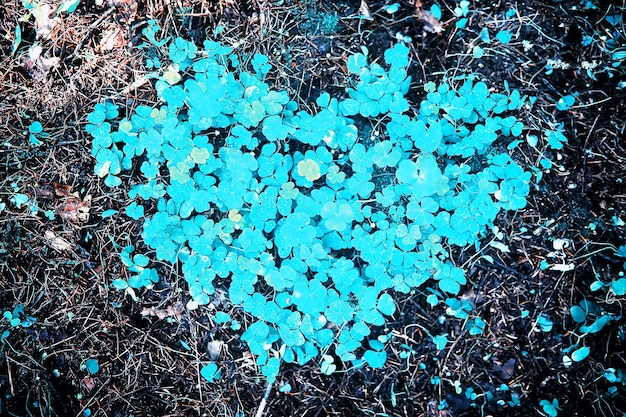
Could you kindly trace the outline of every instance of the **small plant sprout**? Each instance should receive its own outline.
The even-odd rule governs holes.
[[[220,379],[222,371],[215,363],[208,363],[202,367],[201,371],[201,375],[204,379],[210,383],[213,383]]]
[[[561,410],[557,399],[553,399],[551,402],[547,400],[543,399],[544,400],[541,400],[539,404],[542,408],[545,414],[551,417],[555,417],[558,415],[558,411]]]
[[[93,359],[87,359],[84,364],[81,368],[85,370],[90,374],[93,375],[99,372],[100,366],[99,368],[99,363],[97,359],[91,358]]]

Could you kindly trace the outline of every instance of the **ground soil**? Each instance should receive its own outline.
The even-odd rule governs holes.
[[[166,32],[201,42],[219,26],[224,27],[219,39],[244,51],[267,53],[276,69],[270,73],[274,85],[310,104],[323,90],[340,97],[347,82],[345,59],[365,44],[375,60],[400,36],[411,38],[413,84],[473,73],[500,92],[506,79],[511,88],[537,97],[535,108],[523,117],[530,130],[540,134],[556,122],[562,123],[568,142],[562,150],[546,152],[555,167],[533,186],[527,209],[500,214],[497,225],[507,238],[508,254],[490,246],[481,252],[494,261],[477,260],[474,250],[453,252],[457,262],[467,268],[470,282],[465,293],[488,326],[482,336],[468,338],[460,320],[438,321],[445,309],[429,307],[422,292],[397,296],[399,312],[385,328],[413,350],[407,359],[399,342],[388,346],[389,359],[385,369],[346,369],[327,377],[315,365],[285,367],[267,399],[266,416],[417,416],[542,415],[541,399],[557,399],[563,416],[620,416],[626,413],[625,388],[601,377],[607,368],[626,369],[624,297],[590,291],[593,280],[613,281],[624,268],[614,249],[626,243],[626,176],[626,112],[624,107],[626,62],[615,66],[603,47],[609,38],[624,47],[624,21],[612,27],[604,17],[625,14],[624,2],[593,2],[598,8],[587,9],[578,1],[471,2],[468,27],[460,32],[455,28],[454,1],[441,1],[443,30],[437,33],[418,10],[428,10],[431,3],[401,1],[397,13],[387,13],[382,0],[188,1],[82,1],[74,13],[61,13],[48,32],[34,25],[35,18],[20,23],[22,42],[13,53],[16,23],[27,13],[22,3],[13,0],[0,4],[0,202],[7,205],[0,213],[0,311],[12,311],[19,303],[35,321],[30,327],[11,327],[7,320],[0,321],[0,331],[11,332],[0,345],[0,416],[252,416],[259,409],[267,388],[238,332],[213,324],[208,307],[189,312],[183,307],[189,298],[177,266],[160,265],[162,281],[152,289],[138,292],[138,302],[111,287],[111,281],[127,274],[118,258],[121,246],[140,243],[140,225],[122,215],[105,222],[101,212],[126,206],[125,189],[108,189],[93,173],[90,138],[83,129],[90,109],[107,97],[131,112],[136,105],[153,103],[156,97],[150,82],[141,82],[146,70],[144,50],[137,49],[147,18],[155,19]],[[584,338],[592,353],[585,361],[565,367],[562,352],[575,338],[569,307],[585,299],[598,303],[615,318],[599,333]],[[517,37],[509,45],[494,44],[480,60],[471,54],[481,27],[510,29]],[[554,262],[554,241],[562,238],[568,244],[555,259],[576,264],[572,271],[541,270],[541,261]],[[202,362],[217,360],[224,372],[219,382],[211,385],[198,375]],[[27,129],[34,119],[40,121],[49,136],[39,148],[29,144]],[[435,329],[448,332],[453,345],[439,353],[424,332]],[[455,395],[454,380],[481,393],[475,408],[465,395]],[[576,105],[566,111],[556,111],[554,103],[562,96],[577,93]],[[555,323],[551,332],[537,331],[536,317],[544,311]],[[39,208],[14,206],[10,201],[16,193],[26,194]],[[92,375],[83,366],[88,358],[98,358],[100,370]],[[540,155],[528,147],[522,162],[532,166]],[[581,44],[584,35],[606,36],[588,47]],[[413,88],[409,98],[414,106],[422,99],[421,89]],[[41,57],[29,56],[28,48],[38,42],[42,47]],[[547,60],[559,60],[565,65],[548,73]],[[582,66],[597,61],[593,79]],[[233,308],[233,316],[246,324],[244,313]],[[277,389],[289,382],[292,392],[282,393]],[[508,405],[517,395],[521,405]],[[442,399],[450,406],[439,411]]]

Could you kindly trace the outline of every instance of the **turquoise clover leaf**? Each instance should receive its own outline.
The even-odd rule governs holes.
[[[277,115],[271,115],[266,118],[263,122],[262,133],[269,141],[283,140],[294,131],[293,127],[283,123],[283,119]]]
[[[327,297],[328,291],[321,281],[314,279],[308,281],[304,279],[299,279],[294,285],[292,294],[293,302],[301,312],[306,314],[317,315],[325,309],[327,302]]]
[[[383,367],[387,359],[387,353],[384,351],[367,350],[364,355],[363,358],[368,365],[374,369],[378,369]]]
[[[269,63],[268,57],[264,55],[259,53],[255,53],[251,62],[252,66],[256,73],[260,78],[264,77],[271,69],[271,65]]]
[[[210,383],[212,383],[221,378],[221,369],[214,363],[210,363],[208,364],[203,366],[201,370],[201,376]]]
[[[558,411],[562,409],[559,406],[558,401],[557,399],[553,399],[551,403],[550,401],[543,399],[545,400],[541,400],[539,404],[542,406],[544,412],[551,417],[555,417],[558,415]]]
[[[520,207],[529,189],[529,176],[511,160],[487,152],[494,141],[523,134],[525,126],[510,114],[530,100],[516,91],[492,95],[487,85],[467,76],[460,88],[431,82],[424,85],[427,96],[413,113],[405,96],[412,80],[407,71],[410,48],[400,43],[384,53],[384,62],[369,64],[367,48],[347,59],[348,71],[356,76],[343,101],[321,92],[311,110],[299,108],[286,91],[274,91],[264,80],[271,69],[267,56],[239,57],[231,49],[209,40],[204,43],[205,52],[199,53],[191,42],[180,40],[168,44],[180,81],[173,86],[162,80],[155,82],[160,106],[139,106],[125,119],[106,104],[96,106],[86,128],[92,136],[96,170],[108,185],[122,184],[122,171],[143,175],[128,178],[132,183],[127,214],[143,222],[142,238],[155,260],[179,263],[193,301],[201,306],[215,301],[217,281],[226,285],[228,302],[252,317],[242,337],[264,375],[274,382],[283,362],[303,364],[320,356],[322,372],[331,373],[338,368],[337,357],[353,366],[382,367],[386,359],[384,344],[388,339],[372,337],[397,309],[389,290],[410,293],[430,279],[440,285],[427,301],[434,306],[445,304],[446,314],[466,321],[464,327],[470,334],[482,331],[484,322],[468,316],[473,306],[452,296],[465,284],[464,272],[449,261],[448,246],[478,243],[502,208]],[[131,277],[112,283],[122,289],[152,285],[158,277],[147,256],[126,250],[120,255]],[[597,315],[580,323],[582,333],[598,331],[611,317]],[[350,117],[371,117],[372,131]],[[218,367],[213,363],[202,375],[214,380]],[[615,293],[624,292],[621,280],[613,285]],[[556,145],[563,142],[558,135],[546,139]],[[228,321],[223,312],[215,321]],[[442,337],[437,347],[448,347]]]
[[[304,159],[297,164],[297,171],[298,175],[304,177],[309,181],[313,182],[321,177],[319,164],[313,159]]]
[[[440,209],[438,204],[432,197],[426,197],[419,203],[412,198],[407,206],[406,215],[407,219],[413,220],[415,225],[422,226],[431,225],[434,221],[435,217],[434,214]]]
[[[367,57],[368,51],[366,47],[362,47],[362,53],[357,53],[348,57],[347,64],[347,68],[350,73],[355,74],[361,74],[362,69],[366,67],[368,63]]]
[[[460,287],[466,283],[466,278],[464,272],[461,268],[454,267],[446,263],[442,265],[440,269],[435,273],[434,277],[439,283],[439,288],[444,291],[450,294],[458,294],[460,290]]]
[[[384,58],[386,63],[392,67],[400,68],[404,68],[408,65],[409,59],[408,61],[409,49],[403,42],[399,42],[392,47],[386,50],[384,54]]]
[[[394,147],[391,141],[384,141],[377,143],[374,147],[374,154],[372,158],[373,162],[380,168],[393,167],[399,162],[402,157],[402,152],[398,149]]]
[[[336,202],[328,202],[323,205],[320,214],[324,220],[323,224],[328,230],[343,231],[351,224],[354,219],[354,211],[349,203],[341,201]]]
[[[403,160],[398,166],[396,173],[396,177],[400,183],[405,183],[411,186],[413,196],[419,200],[437,193],[443,194],[448,189],[447,179],[442,173],[434,156],[430,154],[423,154],[418,157],[417,161]]]
[[[416,120],[408,125],[407,132],[411,137],[416,147],[425,153],[431,153],[436,151],[440,145],[443,138],[442,128],[440,123],[436,122],[432,122],[428,128],[422,120]]]
[[[134,202],[130,204],[130,205],[126,207],[126,215],[134,219],[134,220],[138,220],[144,216],[144,207],[141,205],[139,205],[135,202]]]
[[[299,193],[298,189],[292,181],[290,181],[285,183],[281,186],[280,195],[281,197],[290,200],[295,200]]]
[[[383,325],[385,321],[383,315],[391,315],[395,312],[396,307],[392,297],[388,293],[383,293],[379,298],[379,291],[373,287],[365,288],[357,294],[359,308],[357,311],[357,316],[366,323],[369,323],[378,326]]]

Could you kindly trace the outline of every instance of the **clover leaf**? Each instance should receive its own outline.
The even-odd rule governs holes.
[[[97,359],[87,359],[84,364],[85,369],[92,375],[97,373],[99,370],[99,364]]]
[[[221,378],[221,369],[214,363],[208,363],[202,367],[201,372],[201,376],[210,383],[212,383]]]
[[[325,220],[324,223],[325,227],[330,230],[343,231],[354,219],[354,213],[350,204],[346,202],[328,202],[321,208],[320,215]]]
[[[300,176],[305,177],[309,181],[315,181],[321,177],[320,171],[320,167],[318,163],[312,159],[304,159],[298,163],[297,167],[297,171]]]

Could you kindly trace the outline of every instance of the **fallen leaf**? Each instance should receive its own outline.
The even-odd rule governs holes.
[[[23,64],[31,76],[36,80],[41,80],[45,78],[51,69],[58,67],[60,64],[60,59],[57,57],[48,57],[42,56],[43,49],[40,44],[35,44],[29,48],[28,54],[23,56]]]
[[[415,15],[424,25],[424,31],[432,33],[440,34],[444,30],[441,22],[428,10],[424,10],[420,8],[416,8]]]
[[[359,11],[363,16],[369,19],[371,19],[371,15],[369,9],[369,8],[365,0],[361,0]]]
[[[124,47],[128,44],[120,28],[116,26],[116,27],[105,30],[102,35],[102,38],[99,44],[96,48],[96,52],[105,52]]]
[[[85,377],[82,382],[85,386],[85,387],[89,392],[93,390],[94,387],[95,389],[95,384],[92,378],[90,377]]]
[[[207,352],[209,355],[210,360],[215,361],[219,358],[219,356],[221,349],[223,345],[223,342],[218,340],[214,340],[207,343]]]
[[[144,316],[155,316],[162,320],[169,317],[175,317],[180,320],[184,311],[184,307],[182,303],[178,302],[173,305],[174,306],[169,306],[165,309],[149,308],[143,308],[141,315]]]
[[[136,5],[136,1],[134,0],[109,0],[108,3],[109,7],[118,7],[127,6],[135,3]]]
[[[453,417],[453,412],[447,409],[439,409],[438,405],[438,401],[435,400],[431,400],[427,405],[427,411],[426,416],[429,417]]]
[[[73,245],[66,240],[58,236],[52,231],[49,230],[44,233],[44,238],[48,240],[48,244],[54,249],[60,252],[67,251],[72,251]]]
[[[58,196],[65,197],[72,197],[79,198],[79,196],[77,192],[72,193],[71,190],[71,186],[54,182],[53,185],[55,190],[55,194]]]
[[[87,222],[89,218],[89,214],[91,201],[91,196],[87,195],[84,200],[76,197],[70,197],[64,202],[58,205],[56,209],[62,219],[66,220],[72,223],[78,224]]]
[[[32,14],[35,18],[35,26],[37,38],[50,39],[50,35],[55,27],[61,20],[57,17],[50,19],[50,16],[53,14],[51,5],[45,4],[37,4],[32,10]]]

